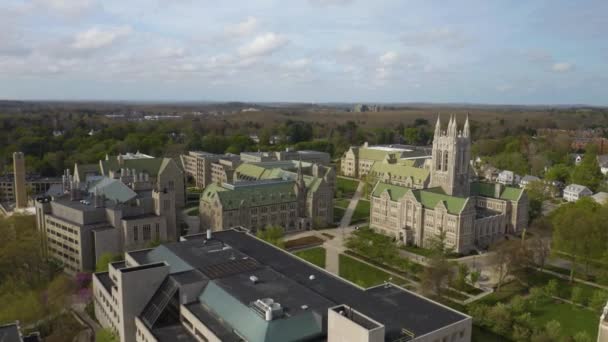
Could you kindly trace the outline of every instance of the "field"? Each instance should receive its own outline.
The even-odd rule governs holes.
[[[341,192],[343,197],[352,197],[352,196],[356,191],[358,185],[358,181],[352,179],[341,177],[337,177],[336,186],[336,193]]]
[[[580,331],[584,331],[591,336],[593,341],[597,338],[597,334],[599,318],[600,313],[595,313],[591,310],[585,309],[566,303],[552,301],[542,305],[532,311],[532,316],[537,326],[544,326],[548,321],[555,320],[560,323],[563,336],[573,335]]]
[[[344,215],[345,211],[345,209],[337,207],[334,207],[334,222],[339,223]]]
[[[326,250],[322,247],[317,247],[313,248],[300,251],[293,253],[297,256],[318,266],[324,269],[326,261]]]
[[[366,221],[369,219],[370,211],[370,203],[368,200],[360,199],[354,212],[351,221],[351,223],[357,223]]]
[[[350,199],[344,198],[334,199],[334,205],[337,207],[346,209],[348,206],[350,202]]]
[[[344,278],[362,287],[366,288],[382,284],[392,278],[392,282],[399,284],[403,284],[407,281],[401,278],[395,277],[388,273],[366,264],[341,253],[339,259],[339,275]]]

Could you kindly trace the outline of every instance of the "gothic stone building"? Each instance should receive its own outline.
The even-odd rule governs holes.
[[[510,233],[519,233],[527,226],[528,210],[528,201],[525,190],[498,184],[471,182],[469,177],[471,148],[470,131],[468,117],[462,131],[458,131],[456,120],[451,118],[446,131],[442,131],[439,118],[436,125],[432,151],[432,161],[430,169],[430,187],[422,189],[387,183],[381,181],[376,184],[371,196],[370,226],[375,230],[384,234],[393,236],[402,243],[425,247],[427,239],[445,232],[447,244],[459,253],[467,253],[478,247],[485,247]]]
[[[270,225],[280,225],[289,233],[319,227],[326,227],[333,222],[333,180],[335,176],[333,169],[315,164],[312,165],[312,175],[304,175],[301,164],[296,172],[287,171],[279,168],[266,169],[260,166],[249,164],[243,164],[236,169],[236,183],[212,184],[206,187],[201,196],[199,209],[202,229],[222,230],[240,226],[246,227],[254,231]]]

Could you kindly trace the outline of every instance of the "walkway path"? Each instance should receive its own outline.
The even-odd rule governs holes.
[[[357,206],[358,202],[362,195],[365,184],[364,182],[360,181],[356,191],[351,199],[350,203],[346,209],[341,221],[339,227],[349,227],[354,212]]]

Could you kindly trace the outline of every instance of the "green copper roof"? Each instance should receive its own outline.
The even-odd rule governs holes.
[[[471,195],[477,195],[487,197],[496,198],[495,193],[495,183],[489,183],[475,182],[471,184]],[[507,186],[502,186],[502,192],[498,198],[501,199],[514,201],[518,201],[525,190],[519,188]]]
[[[231,327],[241,336],[246,340],[251,342],[292,341],[298,341],[307,340],[318,336],[322,334],[322,321],[320,316],[316,317],[314,311],[309,311],[293,316],[287,316],[269,321],[268,322],[247,305],[241,302],[219,286],[212,280],[208,284],[199,298],[200,302],[204,304],[214,314]]]
[[[103,160],[100,162],[103,169],[104,175],[108,175],[109,171],[115,171],[121,169],[121,168],[134,169],[138,172],[143,172],[147,173],[151,176],[157,176],[166,166],[172,160],[169,158],[154,158],[132,159],[127,159],[123,160],[123,167],[119,166],[116,156],[112,156],[107,160]]]
[[[289,171],[278,168],[265,168],[257,165],[249,164],[241,164],[236,170],[239,174],[258,180],[264,180],[279,179],[296,181],[297,176],[297,172]],[[323,179],[308,175],[304,175],[304,181],[309,192],[314,192],[317,190]]]
[[[201,200],[209,203],[218,198],[222,204],[224,210],[230,210],[237,209],[242,206],[248,207],[268,205],[291,202],[295,201],[294,183],[289,181],[284,182],[262,183],[253,183],[245,186],[241,185],[237,185],[233,190],[216,184],[212,184],[205,188],[201,196]]]
[[[434,209],[439,202],[443,202],[449,212],[455,214],[460,213],[466,204],[468,198],[457,197],[448,195],[442,192],[441,188],[435,188],[415,190],[405,187],[379,182],[374,189],[372,195],[374,197],[379,197],[385,190],[388,191],[391,200],[396,201],[400,200],[406,193],[411,192],[419,203],[421,203],[425,208]]]
[[[378,161],[384,160],[387,155],[390,154],[396,154],[398,157],[400,154],[396,152],[382,150],[370,148],[361,147],[360,149],[359,147],[359,159],[364,159]]]
[[[416,183],[422,183],[428,180],[430,173],[427,169],[397,164],[392,164],[384,162],[376,162],[372,167],[371,172],[374,173],[374,172],[384,174],[389,173],[394,176],[406,178],[408,177],[412,177]]]

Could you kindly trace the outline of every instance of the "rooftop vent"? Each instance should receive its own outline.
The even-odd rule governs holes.
[[[303,310],[307,310],[309,308],[308,305],[302,305],[301,308]]]
[[[249,278],[250,280],[253,284],[257,284],[259,280],[259,278],[257,276],[253,275],[252,274]]]
[[[316,276],[311,274],[309,277],[309,280],[313,281],[313,279],[314,281],[316,277],[314,277]]]
[[[267,321],[271,321],[277,318],[280,318],[283,314],[283,310],[282,306],[271,298],[263,298],[257,300],[251,304],[251,308],[256,312],[261,315]]]

